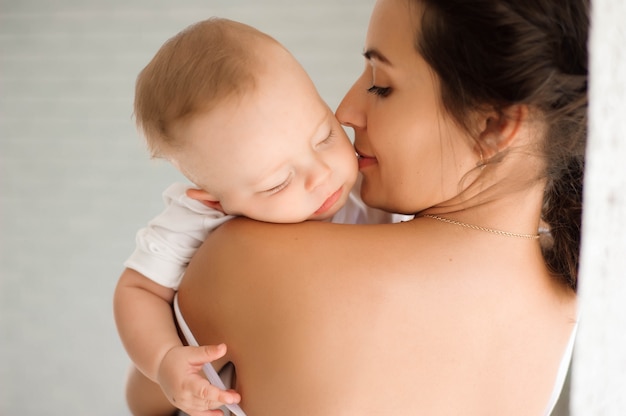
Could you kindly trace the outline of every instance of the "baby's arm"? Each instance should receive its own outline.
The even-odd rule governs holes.
[[[211,414],[197,413],[199,409],[216,408],[225,403],[239,402],[239,395],[231,391],[223,391],[212,386],[201,374],[202,364],[218,359],[225,354],[225,346],[183,347],[173,320],[171,302],[183,273],[191,257],[210,231],[231,217],[211,209],[185,195],[187,186],[183,184],[174,184],[163,193],[166,206],[165,211],[151,221],[148,226],[137,233],[137,249],[125,263],[127,269],[122,273],[115,292],[115,314],[120,336],[131,359],[139,370],[151,380],[158,383],[171,403],[190,414]]]
[[[208,409],[215,409],[226,403],[237,403],[240,399],[239,395],[233,391],[225,391],[212,386],[202,374],[202,366],[206,363],[219,359],[226,353],[225,346],[184,347],[178,335],[172,316],[171,301],[175,290],[158,285],[132,269],[126,269],[120,278],[115,292],[115,315],[119,333],[128,354],[138,370],[151,380],[159,384],[165,395],[172,405],[191,415],[212,414],[203,412]]]

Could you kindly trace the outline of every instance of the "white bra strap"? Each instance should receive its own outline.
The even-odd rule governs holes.
[[[180,329],[189,345],[193,346],[197,346],[199,345],[185,321],[180,310],[178,303],[178,298],[176,293],[173,302],[175,316]],[[211,384],[221,389],[226,390],[226,387],[216,371],[212,365],[209,363],[203,365],[203,370],[207,378]],[[235,404],[226,404],[225,407],[237,416],[246,416],[246,415],[239,405]]]

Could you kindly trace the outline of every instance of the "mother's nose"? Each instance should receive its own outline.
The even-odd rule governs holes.
[[[365,103],[367,94],[364,88],[360,86],[361,82],[358,79],[357,81],[346,94],[336,110],[336,117],[342,125],[356,129],[365,127],[366,123]]]

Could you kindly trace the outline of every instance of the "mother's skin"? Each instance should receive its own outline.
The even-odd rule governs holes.
[[[237,388],[243,396],[242,406],[249,415],[459,415],[542,415],[553,387],[557,370],[576,319],[576,297],[573,289],[548,271],[538,242],[461,227],[422,217],[400,224],[359,226],[321,223],[279,225],[236,219],[222,226],[209,237],[191,263],[178,293],[182,312],[200,344],[227,343],[228,355],[215,366],[231,360],[237,368]],[[355,147],[363,154],[376,156],[361,163],[364,202],[398,212],[431,213],[463,222],[519,233],[532,233],[538,228],[546,181],[537,179],[546,161],[537,151],[548,125],[529,104],[513,103],[501,112],[475,113],[476,142],[472,141],[442,107],[436,76],[415,50],[412,35],[420,3],[401,0],[377,0],[365,45],[369,52],[366,69],[337,111],[339,120],[355,129]],[[373,85],[392,88],[390,94],[376,97],[366,92]],[[498,159],[476,175],[475,165],[483,160]]]
[[[229,350],[226,359],[235,362],[243,407],[250,415],[415,414],[538,415],[543,411],[552,388],[558,364],[570,334],[575,304],[570,292],[549,278],[529,276],[522,272],[536,247],[515,239],[503,244],[498,236],[477,233],[473,239],[474,251],[466,252],[459,236],[468,232],[421,219],[399,224],[362,227],[332,224],[271,225],[238,218],[220,228],[205,243],[190,266],[179,292],[182,313],[201,344],[227,343]],[[503,263],[497,259],[509,259],[509,250],[517,251],[519,264]],[[489,268],[480,254],[490,252]],[[468,270],[484,270],[468,277]]]

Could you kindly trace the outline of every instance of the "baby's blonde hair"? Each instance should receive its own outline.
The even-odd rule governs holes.
[[[206,112],[233,94],[242,94],[255,86],[255,73],[258,69],[259,58],[255,53],[255,41],[262,39],[274,41],[271,37],[247,25],[226,19],[214,17],[191,25],[167,41],[163,45],[145,68],[138,74],[135,91],[134,114],[138,129],[143,133],[152,157],[164,157],[168,149],[177,148],[184,144],[184,138],[174,137],[171,130],[174,123],[180,122],[200,113]]]

